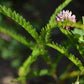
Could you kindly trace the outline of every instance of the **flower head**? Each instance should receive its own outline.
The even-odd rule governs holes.
[[[57,22],[62,21],[67,21],[67,20],[72,22],[75,23],[76,21],[76,16],[71,14],[73,13],[72,12],[68,10],[64,11],[66,10],[64,10],[59,13],[58,14],[56,17],[56,20]],[[71,28],[67,26],[66,26],[62,28],[69,29]]]

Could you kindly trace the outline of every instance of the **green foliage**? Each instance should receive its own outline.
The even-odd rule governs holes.
[[[79,58],[77,58],[73,55],[68,53],[67,49],[66,49],[60,45],[59,46],[56,42],[56,44],[52,43],[53,44],[46,44],[49,46],[57,50],[62,54],[63,54],[70,60],[77,66],[78,66],[81,71],[83,68],[83,66],[80,60],[77,59]]]
[[[62,4],[58,8],[56,8],[55,12],[53,13],[53,15],[50,17],[49,24],[47,25],[47,27],[45,27],[46,31],[44,30],[44,28],[42,29],[42,35],[44,33],[44,37],[45,37],[46,42],[49,42],[50,40],[49,38],[50,38],[50,35],[51,35],[50,29],[49,28],[52,28],[48,26],[52,26],[53,22],[55,21],[56,16],[65,7],[71,2],[71,0],[65,0],[65,2]],[[56,22],[55,23],[56,23]],[[44,32],[45,32],[45,33]]]
[[[73,32],[73,34],[66,30],[66,32],[64,29],[60,28],[60,29],[69,39],[69,40],[71,43],[72,44],[75,46],[81,55],[84,60],[84,41],[83,34],[83,30],[80,29],[73,29],[75,30],[71,32]],[[74,38],[73,36],[74,33]],[[83,25],[82,28],[83,29]],[[79,42],[79,46],[78,44]]]
[[[5,15],[9,17],[22,26],[35,40],[38,38],[38,34],[34,28],[33,28],[31,24],[30,26],[30,22],[26,22],[26,20],[20,15],[14,11],[10,11],[12,10],[9,8],[4,7],[6,6],[1,6],[0,4],[0,12]]]
[[[17,35],[16,32],[8,30],[4,28],[0,27],[0,31],[7,34],[20,42],[26,45],[27,46],[29,46],[28,42],[25,37],[21,36],[22,35]]]
[[[55,11],[55,12],[51,17],[48,24],[40,30],[42,31],[40,32],[39,36],[35,28],[31,25],[29,21],[27,23],[26,21],[23,17],[14,11],[13,11],[9,8],[4,7],[6,6],[1,6],[0,4],[0,13],[1,13],[9,17],[17,23],[27,31],[35,40],[36,41],[31,41],[27,39],[23,36],[13,31],[6,28],[3,28],[0,24],[0,31],[7,34],[18,41],[25,45],[30,49],[32,50],[32,52],[27,58],[24,62],[22,66],[19,68],[19,72],[18,73],[19,77],[13,80],[12,82],[18,81],[25,82],[27,78],[31,78],[33,77],[47,75],[52,76],[58,83],[59,79],[62,79],[61,80],[71,77],[72,77],[73,72],[69,73],[67,69],[65,73],[64,73],[58,78],[56,72],[56,70],[58,63],[61,59],[63,55],[65,56],[80,69],[74,72],[75,74],[74,76],[82,75],[83,71],[84,73],[84,68],[82,63],[80,59],[79,61],[78,57],[75,57],[75,55],[71,53],[69,53],[69,49],[71,49],[74,45],[82,57],[83,59],[84,57],[84,16],[83,19],[83,24],[81,23],[75,22],[77,23],[73,23],[69,21],[57,22],[55,20],[57,14],[72,1],[70,0],[65,0],[65,2],[58,7]],[[62,33],[66,35],[67,39],[61,44],[56,43],[56,45],[53,41],[51,44],[51,39],[52,29],[55,28],[59,28],[61,32]],[[38,58],[39,55],[42,59],[44,59],[46,63],[49,67],[50,68],[46,69],[43,70],[30,73],[32,70],[31,65],[36,62],[36,61]],[[58,51],[55,58],[53,62],[52,62],[48,49],[49,47],[53,48]],[[61,27],[66,26],[72,27],[75,29],[71,31],[67,30],[66,30]],[[17,61],[17,59],[12,62],[13,67],[14,66],[15,66],[21,62],[22,61]],[[7,54],[6,51],[7,51],[6,49],[4,54],[3,52],[3,56],[6,57],[5,55]],[[9,56],[13,55],[11,54],[11,52]]]
[[[31,69],[30,70],[30,65],[34,62],[35,62],[40,53],[40,51],[39,50],[35,48],[32,53],[26,60],[23,64],[23,66],[21,66],[19,70],[19,74],[20,76],[24,76],[28,74],[29,73]]]
[[[34,77],[47,75],[51,76],[52,74],[52,72],[46,69],[43,69],[43,70],[32,72],[34,73],[29,74],[26,76],[20,77],[16,79],[12,80],[12,82],[16,82],[21,80]]]

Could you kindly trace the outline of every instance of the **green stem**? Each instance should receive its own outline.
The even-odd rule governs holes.
[[[64,74],[59,77],[61,78],[59,79],[64,80],[68,78],[72,78],[75,77],[79,75],[80,76],[84,75],[84,70],[83,72],[77,71],[72,71],[74,72]]]
[[[83,23],[84,25],[84,16],[82,17]]]
[[[53,77],[56,82],[56,84],[58,84],[58,78],[56,74],[53,74]]]
[[[27,84],[26,81],[26,79],[22,80],[21,79],[21,84]]]

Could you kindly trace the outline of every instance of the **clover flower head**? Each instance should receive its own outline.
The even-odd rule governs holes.
[[[57,22],[62,21],[67,21],[67,20],[72,22],[75,23],[76,21],[76,16],[73,14],[72,16],[72,12],[68,10],[64,11],[66,10],[64,10],[59,13],[58,14],[56,17],[56,20]],[[66,26],[62,28],[69,29],[71,28],[67,26]]]

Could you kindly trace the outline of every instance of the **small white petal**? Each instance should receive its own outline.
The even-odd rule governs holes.
[[[75,18],[75,15],[72,15],[73,18]]]
[[[60,21],[59,17],[58,19],[57,17],[57,21]]]
[[[70,15],[71,17],[72,13],[70,10]]]

